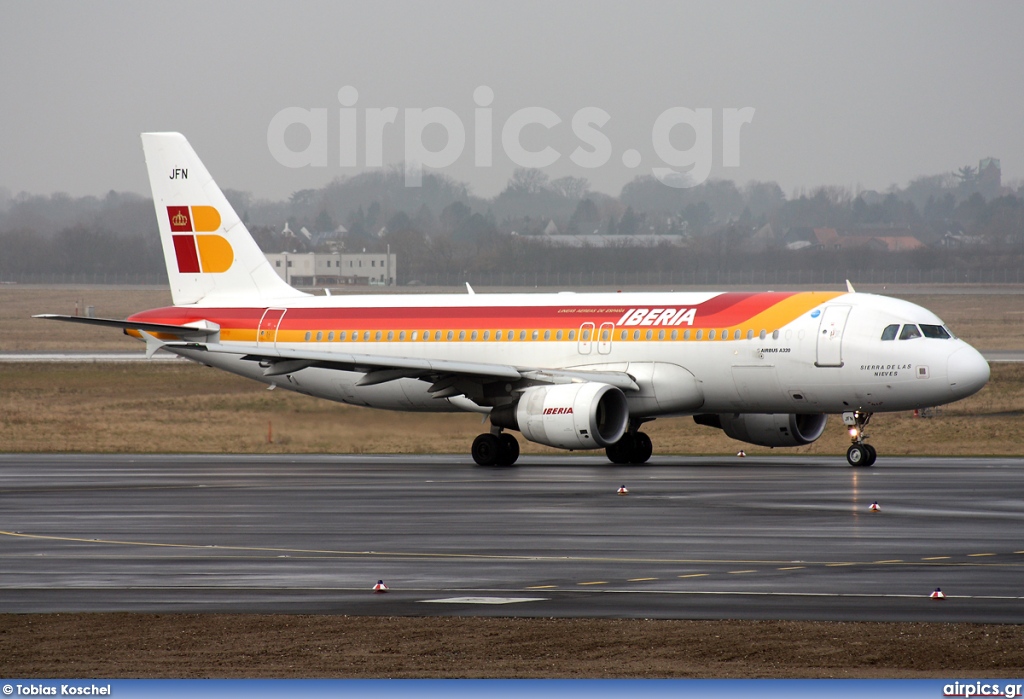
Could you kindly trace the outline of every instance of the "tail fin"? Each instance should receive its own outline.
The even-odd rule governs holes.
[[[142,141],[174,305],[194,304],[204,300],[249,300],[286,298],[306,295],[288,285],[278,276],[184,136],[177,133],[142,133]]]

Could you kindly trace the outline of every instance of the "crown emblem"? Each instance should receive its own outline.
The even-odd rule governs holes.
[[[187,225],[189,219],[180,211],[172,217],[172,225],[179,227]]]

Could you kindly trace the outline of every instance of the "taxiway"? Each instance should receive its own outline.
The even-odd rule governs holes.
[[[1024,460],[1006,458],[881,458],[873,469],[850,469],[842,457],[656,457],[646,466],[617,467],[598,456],[524,457],[516,468],[478,468],[466,456],[323,456],[63,455],[0,455],[0,610],[7,612],[118,611],[621,617],[1024,622]],[[391,588],[387,595],[370,592],[379,578]],[[941,603],[928,598],[938,586],[947,596]]]

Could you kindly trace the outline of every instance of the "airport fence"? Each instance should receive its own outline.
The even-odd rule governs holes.
[[[814,285],[828,286],[845,285],[846,279],[855,284],[1021,284],[1024,280],[1024,272],[1018,268],[986,269],[969,268],[961,269],[761,269],[737,270],[705,268],[691,271],[675,270],[619,271],[594,270],[567,272],[450,272],[422,276],[413,282],[433,286],[460,286],[467,282],[473,285],[519,287],[609,287],[651,286],[668,287],[703,286],[757,286],[767,288]]]
[[[415,279],[401,279],[399,285],[457,287],[469,282],[473,286],[532,287],[619,287],[754,286],[766,288],[815,285],[822,286],[844,285],[847,279],[856,284],[972,284],[1024,284],[1024,271],[1019,268],[1004,268],[900,269],[719,269],[620,271],[600,270],[571,271],[494,272],[460,271],[418,275]],[[168,282],[165,274],[125,273],[5,273],[0,276],[0,284],[67,285],[143,285],[166,286]]]

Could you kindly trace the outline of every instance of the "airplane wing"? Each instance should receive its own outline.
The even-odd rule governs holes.
[[[176,348],[237,355],[242,354],[244,360],[259,362],[264,367],[263,376],[276,376],[295,372],[308,367],[314,367],[364,373],[356,385],[369,386],[404,378],[433,381],[432,392],[438,398],[467,393],[459,383],[466,381],[479,385],[499,381],[526,381],[534,383],[568,383],[576,381],[593,381],[612,385],[626,391],[638,391],[639,387],[631,376],[624,372],[592,372],[578,369],[570,370],[536,367],[526,367],[480,362],[441,360],[415,357],[398,357],[379,355],[268,348],[254,345],[228,346],[217,343],[165,343],[162,348],[173,352]]]
[[[523,367],[482,362],[442,360],[417,357],[405,357],[272,348],[259,345],[224,345],[216,341],[220,326],[209,321],[180,325],[50,314],[41,314],[32,317],[139,331],[146,343],[148,357],[161,349],[173,352],[178,349],[224,354],[241,355],[243,360],[259,363],[266,377],[280,376],[312,367],[364,373],[357,386],[370,386],[404,378],[432,381],[430,392],[438,398],[466,395],[471,398],[482,396],[484,384],[496,382],[522,382],[526,385],[568,383],[582,381],[592,381],[612,385],[625,391],[640,391],[633,377],[624,372],[573,370],[542,367]],[[167,340],[168,335],[176,339]]]

